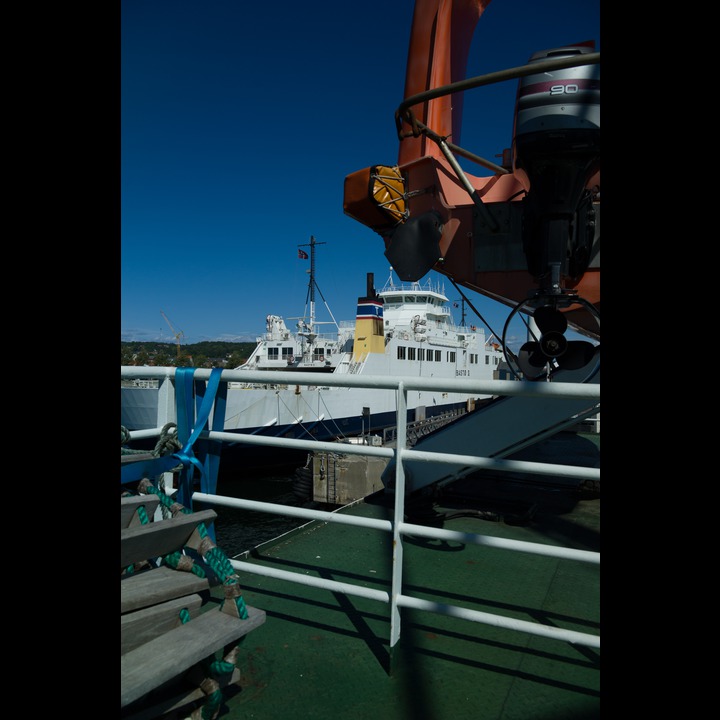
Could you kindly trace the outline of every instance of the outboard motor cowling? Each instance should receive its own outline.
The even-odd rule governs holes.
[[[517,95],[513,136],[513,169],[525,171],[530,185],[528,194],[523,201],[523,246],[529,271],[538,283],[543,293],[558,294],[578,283],[588,266],[594,231],[585,211],[579,216],[586,219],[582,228],[577,220],[579,207],[590,205],[589,191],[585,186],[600,167],[600,65],[596,63],[528,75],[520,79]],[[593,52],[593,48],[578,45],[537,52],[531,56],[529,63],[564,57],[571,57]]]

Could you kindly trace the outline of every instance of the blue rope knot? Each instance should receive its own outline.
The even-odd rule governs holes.
[[[178,460],[186,470],[192,464],[197,468],[202,476],[203,470],[203,466],[195,456],[192,449],[192,444],[190,440],[182,450],[169,456]]]

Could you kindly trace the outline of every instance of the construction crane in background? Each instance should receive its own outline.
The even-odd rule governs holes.
[[[176,341],[177,345],[177,360],[179,365],[183,356],[181,350],[181,343],[180,338],[184,336],[184,332],[182,330],[176,331],[166,314],[161,310],[161,314],[164,318],[170,328],[173,335]]]

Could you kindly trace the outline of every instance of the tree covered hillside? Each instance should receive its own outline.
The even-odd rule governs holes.
[[[209,368],[215,367],[234,368],[245,362],[255,347],[255,342],[235,342],[207,341],[191,344],[180,344],[161,342],[121,341],[121,365],[140,365],[198,367]]]

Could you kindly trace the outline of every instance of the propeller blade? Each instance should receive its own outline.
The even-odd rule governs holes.
[[[567,370],[577,370],[589,364],[595,357],[599,350],[600,346],[595,346],[591,343],[586,341],[569,341],[565,353],[557,358],[559,368]]]
[[[548,360],[540,349],[539,343],[535,342],[526,342],[520,349],[517,356],[517,363],[519,368],[525,377],[530,380],[538,378],[545,373]]]
[[[556,332],[563,335],[567,328],[567,320],[562,312],[550,306],[541,306],[534,311],[533,318],[541,333]]]

